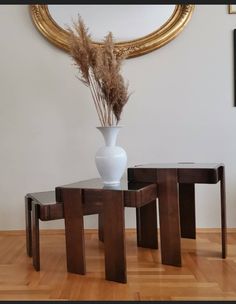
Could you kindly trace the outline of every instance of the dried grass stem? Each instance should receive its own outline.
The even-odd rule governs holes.
[[[85,85],[89,87],[100,122],[102,126],[108,126],[117,125],[120,120],[122,111],[124,106],[128,100],[130,95],[128,93],[128,85],[124,81],[120,71],[125,56],[119,56],[116,54],[112,34],[111,32],[105,37],[103,46],[98,46],[93,43],[86,27],[80,16],[77,24],[75,21],[73,29],[68,28],[70,35],[69,45],[70,47],[70,53],[79,71],[80,77],[78,77]]]

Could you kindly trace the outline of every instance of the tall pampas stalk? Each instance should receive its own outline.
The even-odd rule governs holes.
[[[126,56],[124,55],[120,56],[116,53],[112,34],[111,32],[104,38],[103,45],[95,45],[92,41],[91,36],[81,17],[79,16],[78,22],[74,22],[72,28],[68,28],[69,34],[69,45],[70,53],[75,65],[78,69],[79,75],[78,79],[89,88],[92,96],[99,119],[102,126],[113,126],[118,124],[120,120],[122,111],[129,98],[130,94],[128,92],[128,83],[125,82],[120,72],[122,64]]]

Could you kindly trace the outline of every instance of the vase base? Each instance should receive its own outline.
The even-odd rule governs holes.
[[[116,181],[118,182],[103,182],[104,186],[103,185],[103,189],[106,189],[119,190],[121,186],[120,181]]]
[[[120,181],[110,182],[103,181],[103,184],[107,186],[119,185],[120,183]]]

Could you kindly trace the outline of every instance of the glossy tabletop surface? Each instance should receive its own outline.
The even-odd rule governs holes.
[[[137,165],[131,168],[140,168],[147,169],[145,168],[162,169],[172,169],[170,168],[177,169],[217,169],[220,167],[224,166],[224,164],[220,163],[203,163],[185,162],[181,162],[177,163],[155,163],[149,164]]]
[[[83,189],[100,190],[104,190],[125,191],[140,191],[149,186],[153,184],[149,182],[128,182],[126,178],[121,179],[121,180],[120,184],[114,185],[104,185],[102,180],[99,178],[93,178],[95,179],[91,179],[87,180],[60,186],[56,187],[58,188]]]
[[[43,203],[43,205],[51,204],[56,202],[55,195],[55,191],[46,191],[44,192],[30,193],[26,195],[27,197],[32,199],[34,201],[38,202],[39,204]]]

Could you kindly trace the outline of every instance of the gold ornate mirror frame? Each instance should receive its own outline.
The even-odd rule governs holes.
[[[194,5],[176,5],[174,12],[170,18],[159,28],[155,31],[147,35],[134,40],[125,41],[119,42],[115,44],[118,53],[126,52],[129,58],[138,56],[143,55],[159,48],[166,44],[176,37],[183,29],[190,19],[194,9]],[[67,41],[69,36],[68,32],[59,26],[54,20],[50,14],[48,7],[48,5],[30,5],[30,12],[34,23],[38,29],[47,39],[58,47],[64,49],[65,51],[69,51]],[[96,44],[101,44],[103,43],[93,42]]]

